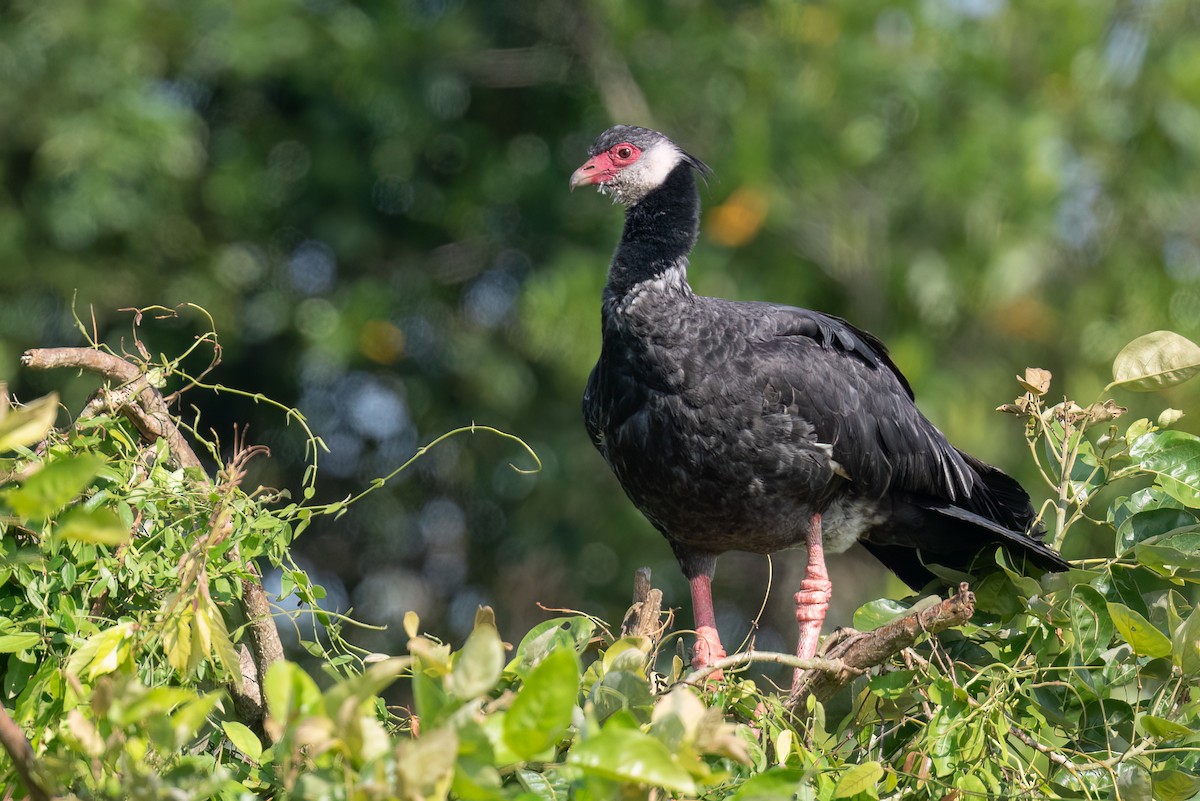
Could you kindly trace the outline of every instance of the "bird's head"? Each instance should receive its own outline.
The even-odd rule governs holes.
[[[611,194],[614,200],[628,207],[635,204],[663,183],[671,172],[681,163],[687,164],[705,176],[711,171],[699,160],[684,151],[664,135],[656,131],[635,126],[617,125],[602,133],[588,151],[590,159],[572,174],[569,185],[572,190],[580,186],[595,185],[601,193]]]

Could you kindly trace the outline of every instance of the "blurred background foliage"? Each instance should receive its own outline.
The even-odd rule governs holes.
[[[524,436],[546,465],[534,478],[510,470],[524,455],[494,438],[457,438],[433,451],[399,484],[371,495],[341,519],[305,531],[297,550],[330,591],[329,604],[391,629],[361,635],[364,646],[398,652],[406,609],[457,641],[471,628],[477,603],[493,603],[508,640],[544,616],[535,601],[619,618],[637,565],[650,564],[676,606],[688,596],[667,546],[627,502],[583,433],[578,400],[597,351],[599,292],[622,219],[604,199],[566,194],[566,180],[598,133],[616,121],[658,127],[715,168],[691,277],[701,293],[791,303],[842,315],[888,341],[927,413],[960,446],[1017,474],[1043,499],[1014,421],[991,411],[1017,392],[1011,377],[1029,364],[1048,368],[1082,402],[1103,388],[1112,356],[1129,338],[1161,327],[1200,337],[1200,6],[1190,0],[1103,1],[958,0],[717,2],[368,0],[11,1],[0,15],[0,375],[23,400],[59,388],[77,409],[88,384],[18,371],[19,353],[32,346],[81,344],[71,307],[109,343],[129,336],[127,307],[192,302],[214,314],[225,350],[214,380],[298,405],[331,449],[321,460],[318,499],[336,500],[388,472],[439,433],[475,420]],[[270,409],[237,397],[186,395],[223,437],[240,421],[276,456],[253,480],[296,490],[304,466],[302,433]],[[728,555],[717,575],[725,642],[740,641],[763,600],[767,560]],[[834,559],[835,624],[879,592],[901,592],[864,554]],[[794,635],[789,598],[802,566],[779,557],[759,647],[788,648]],[[147,333],[152,350],[178,353],[205,324],[196,314]],[[1186,386],[1168,404],[1195,409]]]

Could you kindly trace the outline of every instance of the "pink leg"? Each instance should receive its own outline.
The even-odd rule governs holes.
[[[819,514],[814,514],[806,538],[808,557],[805,579],[801,583],[801,589],[795,596],[796,616],[799,626],[799,636],[796,656],[807,659],[816,655],[822,627],[832,592],[832,586],[827,573],[823,552],[821,518]],[[800,673],[797,669],[793,681],[798,681]]]
[[[700,574],[690,580],[697,640],[693,653],[692,667],[698,669],[708,666],[718,659],[724,657],[726,653],[721,644],[717,630],[711,592],[711,575]],[[710,676],[715,679],[722,679],[722,674],[718,671]]]

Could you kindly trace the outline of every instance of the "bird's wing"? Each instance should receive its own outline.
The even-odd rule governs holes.
[[[967,460],[916,407],[911,389],[880,341],[839,318],[792,307],[764,304],[752,314],[758,322],[755,370],[766,380],[771,397],[781,395],[781,403],[812,425],[821,441],[831,446],[833,456],[854,486],[876,498],[893,491],[916,493],[974,506],[968,499],[984,489],[982,479]]]
[[[588,434],[594,446],[603,451],[602,445],[603,441],[604,422],[603,405],[598,401],[602,390],[601,365],[597,364],[593,369],[589,377],[583,398],[582,406],[585,425]]]

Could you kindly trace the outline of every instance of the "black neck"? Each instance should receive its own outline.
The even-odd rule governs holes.
[[[692,167],[682,161],[668,175],[664,182],[627,210],[623,233],[609,270],[606,295],[622,296],[639,283],[655,278],[671,268],[686,269],[687,258],[697,239],[700,207],[698,191]]]

